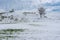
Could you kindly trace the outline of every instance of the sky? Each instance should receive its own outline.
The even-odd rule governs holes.
[[[0,0],[0,10],[9,10],[13,9],[18,10],[25,10],[23,9],[28,10],[36,9],[41,6],[42,6],[46,8],[46,11],[51,12],[60,12],[60,0]]]

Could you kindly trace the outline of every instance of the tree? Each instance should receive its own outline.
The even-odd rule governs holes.
[[[11,21],[12,20],[14,19],[12,14],[10,17]]]
[[[41,18],[45,16],[45,9],[42,7],[38,8],[38,10],[40,15],[40,19]]]
[[[18,21],[18,18],[17,18],[13,21]]]
[[[10,10],[12,11],[8,11],[12,13],[13,11],[14,13],[14,9]]]

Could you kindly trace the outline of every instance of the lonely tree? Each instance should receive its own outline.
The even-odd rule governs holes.
[[[45,17],[46,17],[45,14],[45,9],[42,7],[38,8],[38,9],[40,16],[40,18]]]

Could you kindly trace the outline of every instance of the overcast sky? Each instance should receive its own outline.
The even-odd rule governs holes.
[[[13,9],[20,10],[24,10],[22,9],[29,10],[30,10],[38,8],[40,6],[41,6],[42,3],[43,5],[47,10],[48,11],[55,11],[59,12],[60,10],[60,0],[0,0],[0,9],[7,10]]]

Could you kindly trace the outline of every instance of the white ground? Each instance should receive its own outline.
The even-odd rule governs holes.
[[[0,24],[0,29],[9,29],[11,28],[16,29],[27,29],[25,31],[20,33],[21,34],[15,34],[19,37],[14,39],[15,40],[60,40],[60,21],[59,14],[48,14],[47,13],[48,17],[47,19],[38,19],[40,20],[36,19],[38,20],[34,22],[25,22],[14,24]],[[10,40],[11,40],[11,39],[10,38]]]

